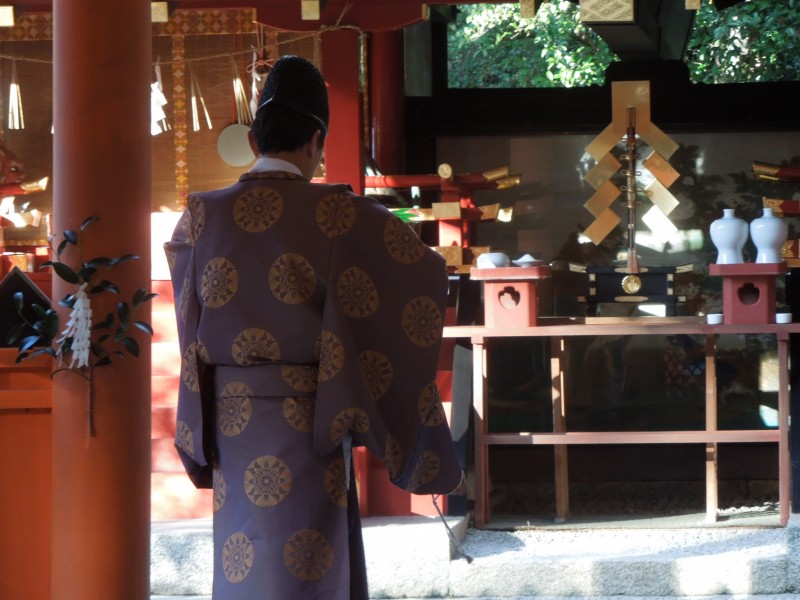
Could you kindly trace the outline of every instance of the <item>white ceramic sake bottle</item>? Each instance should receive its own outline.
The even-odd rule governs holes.
[[[762,217],[753,220],[750,225],[750,236],[757,249],[756,263],[782,263],[781,249],[788,236],[788,223],[782,218],[774,215],[772,208],[764,208]]]
[[[748,236],[748,225],[746,221],[735,216],[734,208],[725,208],[722,217],[712,222],[710,226],[710,237],[718,252],[716,264],[734,264],[743,262],[742,250]]]

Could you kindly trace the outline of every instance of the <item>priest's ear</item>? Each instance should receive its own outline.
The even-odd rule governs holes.
[[[247,131],[248,142],[250,147],[256,158],[260,157],[260,152],[252,129]]]

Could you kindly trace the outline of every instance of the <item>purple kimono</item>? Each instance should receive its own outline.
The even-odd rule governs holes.
[[[447,493],[459,486],[461,473],[434,380],[448,285],[442,258],[419,241],[412,229],[372,199],[355,196],[347,186],[312,184],[289,172],[249,172],[229,188],[190,196],[188,207],[166,247],[174,288],[182,361],[175,443],[188,473],[198,487],[214,487],[214,600],[251,599],[359,600],[368,598],[355,486],[350,463],[350,443],[365,446],[384,460],[392,482],[413,493]]]

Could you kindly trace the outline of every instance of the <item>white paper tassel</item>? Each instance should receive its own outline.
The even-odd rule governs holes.
[[[9,95],[8,122],[8,128],[16,130],[24,129],[24,117],[21,96],[20,87],[18,81],[16,66],[16,61],[12,59],[11,76],[11,81]]]
[[[252,123],[252,115],[247,95],[235,59],[231,57],[233,72],[233,85],[235,102],[237,117],[237,123],[248,125]]]
[[[200,130],[199,114],[198,107],[198,99],[203,110],[208,129],[212,129],[212,123],[203,97],[196,79],[193,67],[189,62],[190,86],[191,99],[192,121],[192,129],[196,132]]]
[[[168,102],[162,88],[160,65],[157,60],[155,67],[156,81],[151,84],[151,134],[155,136],[170,129],[169,125],[166,118],[166,114],[163,108]]]
[[[83,283],[76,292],[74,304],[67,325],[57,343],[62,343],[68,338],[72,338],[70,368],[74,367],[76,363],[78,368],[88,366],[89,362],[90,339],[92,323],[92,312],[89,298],[86,292],[87,283]]]

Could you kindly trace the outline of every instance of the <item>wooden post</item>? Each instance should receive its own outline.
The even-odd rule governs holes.
[[[709,333],[706,337],[706,352],[705,357],[706,371],[705,394],[706,401],[705,412],[705,429],[709,432],[715,432],[718,428],[718,406],[716,368],[716,348],[717,336]],[[706,443],[706,521],[713,522],[717,521],[718,505],[718,443]]]
[[[129,299],[137,288],[150,288],[150,228],[151,158],[150,113],[151,48],[150,3],[143,0],[124,2],[97,2],[93,0],[55,0],[54,5],[54,104],[54,232],[78,227],[84,218],[95,215],[101,219],[87,229],[80,249],[84,259],[99,256],[111,257],[133,252],[142,258],[123,265],[108,276],[120,286],[123,299]],[[149,599],[150,459],[150,341],[142,338],[140,358],[130,358],[93,370],[96,436],[90,437],[87,426],[87,383],[73,373],[59,373],[53,380],[52,517],[52,575],[51,600],[142,600]],[[118,299],[92,300],[95,321],[114,309]],[[54,297],[61,298],[75,288],[54,277]],[[66,263],[79,260],[74,252],[64,255]],[[149,314],[136,314],[149,322]]]
[[[369,82],[370,112],[369,116],[372,156],[384,174],[405,173],[405,146],[404,79],[403,30],[371,32],[369,40]]]
[[[331,183],[349,183],[356,194],[363,194],[364,162],[364,148],[362,132],[362,111],[360,81],[361,66],[360,59],[360,50],[361,40],[358,32],[350,28],[326,32],[321,36],[322,56],[322,72],[328,86],[330,114],[330,123],[325,155],[326,180]]]

